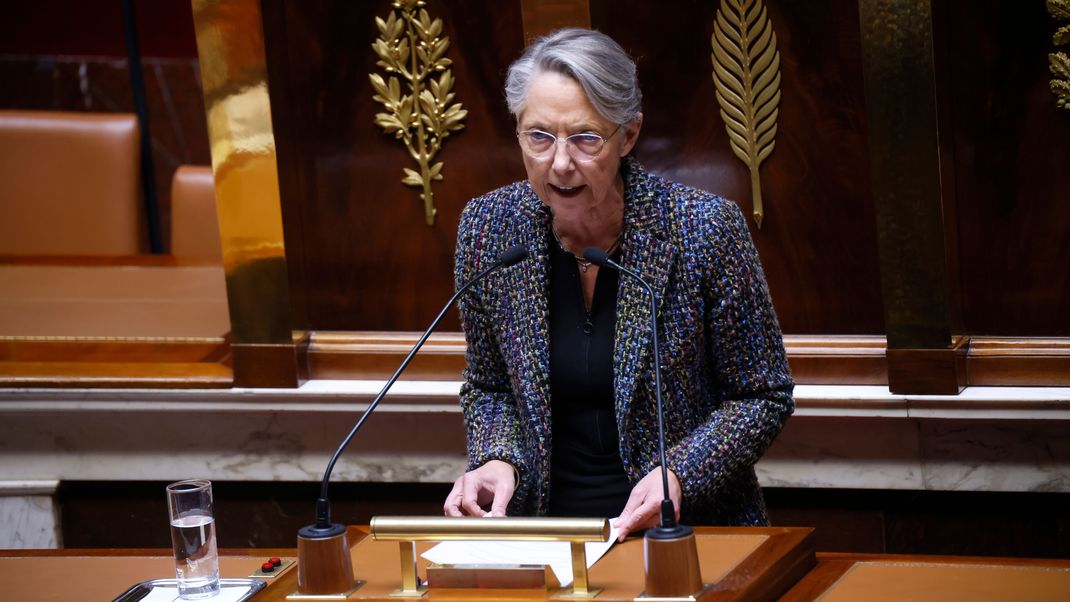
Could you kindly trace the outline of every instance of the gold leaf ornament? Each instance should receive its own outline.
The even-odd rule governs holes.
[[[1070,56],[1065,52],[1054,52],[1049,54],[1049,68],[1053,77],[1050,83],[1050,88],[1056,99],[1056,106],[1061,109],[1070,110]],[[1070,20],[1070,0],[1047,0],[1047,8],[1053,19],[1065,21]],[[1070,45],[1070,25],[1065,25],[1057,29],[1053,37],[1053,45],[1058,46]]]
[[[754,220],[760,230],[764,216],[759,173],[760,164],[772,153],[775,146],[780,88],[779,54],[776,45],[776,36],[763,3],[759,0],[722,0],[714,22],[714,32],[711,37],[713,74],[721,116],[725,124],[732,152],[750,169]]]
[[[441,35],[443,28],[441,18],[432,19],[424,8],[425,0],[398,0],[392,3],[393,9],[386,19],[378,17],[374,20],[380,36],[371,46],[379,59],[376,64],[386,73],[386,78],[376,72],[368,75],[375,94],[372,99],[384,106],[385,111],[375,114],[374,123],[386,133],[402,141],[419,169],[403,168],[404,175],[401,181],[404,185],[421,188],[426,224],[433,225],[436,213],[431,182],[442,180],[443,162],[431,163],[450,134],[463,129],[467,112],[460,103],[454,103],[453,78],[449,68],[453,61],[444,56],[450,45],[449,39]],[[402,93],[402,80],[406,85],[406,93]]]

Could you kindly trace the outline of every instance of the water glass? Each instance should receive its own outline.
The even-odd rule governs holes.
[[[219,570],[211,482],[207,480],[186,480],[170,484],[166,487],[175,565],[179,594],[182,599],[204,599],[217,595],[219,591]]]

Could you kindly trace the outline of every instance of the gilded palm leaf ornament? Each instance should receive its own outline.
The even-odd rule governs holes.
[[[1056,97],[1056,106],[1062,109],[1070,111],[1070,56],[1065,52],[1054,52],[1049,54],[1049,67],[1053,77],[1050,84],[1051,91]],[[1070,21],[1070,0],[1047,0],[1047,9],[1055,20]],[[1070,25],[1063,25],[1056,30],[1053,39],[1053,45],[1062,46],[1070,44]]]
[[[775,146],[780,88],[779,53],[776,46],[776,36],[762,0],[722,0],[714,22],[714,32],[711,38],[713,74],[721,116],[725,124],[732,152],[750,169],[754,220],[760,230],[764,216],[759,173],[760,164],[772,153]]]
[[[375,22],[381,36],[371,45],[380,60],[376,63],[389,75],[387,80],[377,73],[368,74],[376,95],[372,97],[388,110],[375,115],[375,123],[387,133],[402,141],[419,169],[403,168],[402,184],[423,188],[420,197],[424,203],[425,220],[428,226],[433,225],[436,213],[431,182],[442,180],[443,162],[431,163],[452,132],[462,130],[467,112],[460,103],[454,103],[453,80],[449,66],[453,63],[445,54],[450,44],[448,37],[442,36],[442,21],[438,18],[432,20],[424,8],[425,0],[398,0],[392,3],[393,9],[386,20],[376,17]],[[399,77],[406,82],[408,93],[403,95]]]

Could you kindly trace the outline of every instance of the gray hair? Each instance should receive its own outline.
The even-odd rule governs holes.
[[[605,34],[591,30],[575,28],[565,28],[539,38],[509,67],[506,81],[505,94],[509,110],[516,118],[525,109],[529,89],[534,76],[541,72],[554,72],[568,77],[580,84],[590,102],[600,115],[616,124],[624,126],[635,120],[641,110],[642,94],[638,85],[635,63],[619,44]]]

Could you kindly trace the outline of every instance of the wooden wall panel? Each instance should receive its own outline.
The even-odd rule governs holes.
[[[781,63],[781,96],[776,149],[760,168],[766,217],[760,231],[751,218],[751,231],[760,252],[783,331],[801,334],[882,334],[883,328],[874,213],[870,186],[857,6],[855,0],[838,0],[817,3],[765,2],[776,33]],[[644,92],[644,127],[635,153],[650,169],[678,181],[721,194],[737,202],[749,217],[752,209],[748,168],[731,153],[713,88],[710,38],[719,2],[692,0],[656,4],[639,0],[591,0],[592,25],[614,37],[638,60],[640,81]]]
[[[452,292],[453,253],[460,210],[469,199],[525,176],[502,92],[505,67],[522,50],[522,22],[519,2],[479,1],[429,1],[426,8],[432,17],[443,18],[444,34],[449,37],[456,98],[469,111],[465,129],[448,138],[436,160],[444,161],[444,181],[433,184],[438,216],[434,227],[425,225],[419,191],[401,184],[402,169],[415,167],[403,145],[373,123],[373,115],[383,109],[374,100],[368,74],[380,71],[370,44],[379,36],[373,18],[388,16],[391,2],[263,0],[268,56],[285,61],[271,65],[271,94],[280,162],[289,173],[280,173],[289,261],[302,263],[291,270],[291,285],[303,291],[309,329],[322,330],[423,330]],[[460,330],[455,314],[444,322],[441,330]]]
[[[1058,110],[1049,88],[1048,58],[1056,25],[1041,2],[947,0],[933,3],[937,77],[943,89],[939,110],[944,113],[942,138],[949,148],[953,196],[945,204],[954,203],[963,322],[966,333],[1005,336],[1070,336],[1070,195],[1067,188],[1067,171],[1070,166],[1070,113]]]

